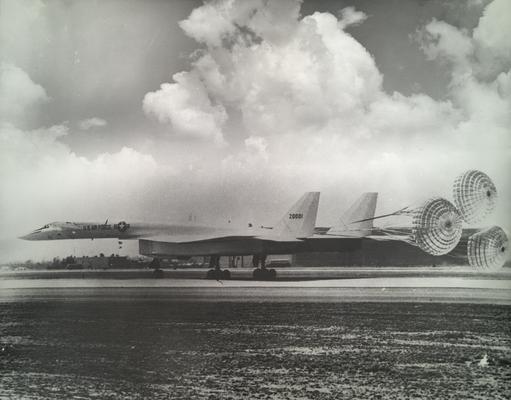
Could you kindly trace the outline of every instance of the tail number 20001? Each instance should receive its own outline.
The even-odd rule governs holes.
[[[301,213],[290,213],[289,215],[289,219],[301,219],[303,218],[303,214]]]

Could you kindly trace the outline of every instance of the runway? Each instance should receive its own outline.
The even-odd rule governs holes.
[[[501,268],[500,270],[487,272],[474,270],[473,268],[460,266],[452,267],[416,267],[412,266],[398,267],[369,267],[357,266],[355,267],[331,267],[299,268],[295,267],[287,268],[277,268],[278,272],[277,281],[284,281],[328,280],[337,279],[374,278],[409,277],[449,277],[488,279],[511,279],[511,268]],[[82,269],[80,270],[36,270],[0,271],[0,280],[9,279],[82,279],[86,278],[93,279],[154,279],[153,269],[131,269],[97,270]],[[162,278],[175,279],[204,279],[207,269],[203,268],[184,268],[182,269],[164,269]],[[245,280],[252,281],[252,268],[231,268],[230,272],[233,280]]]
[[[446,302],[511,304],[511,274],[506,270],[495,273],[478,273],[465,269],[405,269],[401,268],[375,269],[317,269],[279,270],[280,280],[274,282],[237,279],[221,281],[194,278],[206,275],[204,270],[165,271],[163,279],[155,279],[151,271],[29,271],[0,274],[0,302],[38,300],[46,298],[57,299],[86,299],[90,301],[117,299],[144,298],[191,301],[272,302],[335,302],[368,301]],[[233,277],[248,277],[252,270],[234,270]],[[317,279],[325,276],[343,277],[334,279]],[[307,276],[307,280],[297,280],[302,276]]]

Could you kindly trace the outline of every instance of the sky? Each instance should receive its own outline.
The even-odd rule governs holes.
[[[0,0],[0,262],[105,252],[136,253],[136,242],[118,249],[116,242],[23,242],[16,237],[52,221],[133,221],[184,222],[192,213],[200,223],[273,224],[304,191],[322,191],[317,225],[330,226],[363,191],[379,191],[378,213],[390,212],[436,195],[452,199],[452,180],[467,169],[479,169],[491,176],[500,194],[496,211],[482,225],[499,225],[511,231],[511,188],[508,175],[511,166],[511,2],[505,0],[434,1],[303,1],[228,0],[216,1],[20,1]]]

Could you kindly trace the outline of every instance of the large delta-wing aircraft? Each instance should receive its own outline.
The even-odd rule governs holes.
[[[252,228],[241,230],[204,226],[132,223],[120,222],[115,224],[99,223],[53,222],[20,238],[27,240],[89,239],[110,238],[139,240],[139,253],[153,258],[157,267],[159,258],[174,257],[209,256],[211,269],[208,273],[209,278],[228,278],[230,274],[228,270],[220,271],[220,256],[253,255],[254,279],[273,279],[276,275],[275,270],[264,268],[267,254],[290,254],[308,251],[347,251],[359,246],[358,240],[370,233],[376,205],[377,193],[364,193],[341,217],[337,224],[328,228],[315,227],[320,193],[311,192],[303,195],[273,228]],[[353,222],[360,219],[369,219],[361,223]]]
[[[432,255],[444,255],[461,251],[465,260],[477,269],[497,269],[507,260],[508,242],[506,233],[499,227],[495,226],[485,229],[463,228],[462,222],[474,223],[488,215],[494,207],[497,195],[496,189],[490,178],[480,171],[471,170],[457,177],[453,187],[454,204],[443,198],[437,197],[429,199],[417,208],[406,207],[389,214],[375,216],[377,193],[364,193],[342,216],[337,224],[329,228],[314,227],[318,208],[319,192],[307,192],[283,217],[273,228],[253,228],[241,230],[193,225],[171,225],[129,224],[123,221],[116,224],[57,222],[46,225],[21,238],[28,240],[85,239],[103,238],[139,239],[139,254],[153,257],[155,261],[164,257],[209,256],[212,269],[207,273],[210,278],[230,278],[229,270],[220,271],[220,256],[253,255],[254,279],[275,279],[276,272],[265,268],[265,257],[270,254],[292,254],[302,252],[340,252],[360,249],[363,241],[384,241],[391,246],[397,241],[409,243]],[[411,225],[405,226],[380,228],[372,225],[374,220],[396,215],[405,216],[411,218]]]

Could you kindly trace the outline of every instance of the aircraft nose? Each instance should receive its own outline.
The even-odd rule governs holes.
[[[22,236],[19,236],[18,239],[27,240],[32,240],[34,239],[32,233],[27,234]]]
[[[42,237],[42,232],[39,230],[37,230],[21,236],[19,236],[19,239],[27,240],[31,241],[40,240]]]

